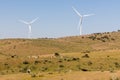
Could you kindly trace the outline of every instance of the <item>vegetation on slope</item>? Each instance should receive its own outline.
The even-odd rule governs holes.
[[[119,49],[120,47],[120,32],[108,32],[104,33],[97,33],[89,35],[81,36],[66,37],[62,38],[52,39],[47,38],[33,39],[6,39],[0,40],[0,53],[10,55],[16,54],[17,55],[37,55],[48,54],[52,54],[56,52],[62,53],[77,52],[83,52],[87,50],[88,51],[104,50]]]
[[[49,55],[46,57],[37,57],[39,58],[31,57],[32,58],[26,57],[12,56],[8,56],[4,58],[1,58],[0,65],[0,73],[1,75],[17,73],[27,73],[27,70],[30,69],[32,73],[48,72],[52,73],[56,72],[60,73],[62,72],[66,73],[70,71],[110,71],[119,70],[120,68],[120,54],[119,56],[120,51],[117,51],[112,50],[108,51],[97,51],[90,53],[69,53],[59,54],[58,56],[54,55]]]
[[[82,36],[64,37],[65,38],[49,39],[45,38],[39,39],[10,39],[0,40],[0,74],[26,73],[29,68],[32,72],[38,73],[41,72],[68,72],[72,70],[73,71],[97,71],[102,70],[100,71],[109,70],[116,70],[120,69],[120,65],[119,61],[120,61],[119,55],[120,49],[119,51],[120,41],[120,33],[118,32],[110,32],[112,33],[106,32],[108,33],[97,33],[89,35]],[[55,53],[59,53],[59,55],[55,55]]]

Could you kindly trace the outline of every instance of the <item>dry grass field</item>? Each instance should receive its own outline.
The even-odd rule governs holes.
[[[68,73],[58,73],[60,74],[56,73],[50,74],[45,73],[41,73],[35,77],[32,77],[28,74],[23,74],[25,73],[21,74],[12,74],[8,75],[0,76],[0,80],[119,80],[120,78],[120,71],[115,71],[117,72],[112,73],[108,71],[101,72],[99,71],[85,72],[72,72],[72,71]]]
[[[52,54],[56,52],[63,53],[79,52],[83,52],[87,50],[90,51],[106,50],[119,49],[120,47],[120,33],[118,32],[107,32],[105,33],[97,33],[89,35],[81,36],[74,36],[61,38],[53,39],[48,38],[32,39],[6,39],[0,40],[0,53],[3,54],[11,55],[14,54],[21,55],[21,57],[23,53],[23,56],[28,55],[39,55]]]
[[[80,36],[74,36],[61,38],[53,39],[48,38],[32,39],[4,39],[0,40],[0,80],[120,80],[120,32],[108,32],[104,33],[97,33],[88,35]],[[30,69],[30,73],[28,73],[29,68]]]

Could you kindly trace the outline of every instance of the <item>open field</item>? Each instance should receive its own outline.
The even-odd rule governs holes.
[[[24,80],[77,80],[110,80],[111,76],[117,75],[118,79],[120,77],[119,72],[120,74],[119,68],[120,70],[120,54],[119,56],[120,51],[118,50],[109,50],[107,51],[97,51],[89,53],[87,53],[89,57],[84,57],[86,53],[62,53],[59,55],[63,57],[56,56],[58,57],[52,57],[52,58],[50,57],[54,55],[53,54],[43,55],[40,57],[36,59],[32,58],[28,59],[30,58],[25,59],[25,57],[20,57],[22,58],[17,57],[13,58],[7,58],[7,61],[5,58],[4,63],[2,60],[0,66],[1,66],[0,79],[1,80],[21,80],[21,79]],[[31,69],[31,74],[27,73],[27,69]],[[20,77],[21,76],[23,77]]]
[[[0,80],[119,80],[120,78],[120,71],[119,71],[112,73],[108,71],[100,72],[101,71],[87,72],[77,72],[79,71],[76,72],[62,73],[57,74],[59,73],[48,74],[50,73],[41,73],[38,75],[35,76],[37,77],[31,77],[31,75],[27,74],[22,73],[24,74],[14,74],[8,75],[0,76]]]
[[[98,33],[89,35],[81,36],[77,36],[61,38],[53,39],[44,38],[40,39],[8,39],[0,40],[0,80],[51,80],[120,80],[120,53],[120,37],[119,32],[110,32],[112,33],[106,32],[108,33]],[[119,78],[119,79],[109,79],[113,76]],[[27,71],[30,70],[29,72]]]

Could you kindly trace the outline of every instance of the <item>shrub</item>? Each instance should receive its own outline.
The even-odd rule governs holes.
[[[120,67],[120,64],[117,62],[114,63],[116,68]]]
[[[100,38],[104,39],[108,39],[110,38],[106,35]]]
[[[13,58],[17,57],[17,55],[11,55],[11,58]]]
[[[67,62],[70,62],[71,60],[72,59],[67,59]]]
[[[78,58],[72,58],[73,61],[78,61],[80,59]]]
[[[88,71],[88,69],[80,69],[83,71]]]
[[[46,67],[42,67],[42,71],[44,72],[45,71],[49,69]]]
[[[5,66],[9,65],[7,64],[9,63],[4,63]]]
[[[100,41],[105,42],[107,42],[103,39]]]
[[[94,40],[97,38],[94,36],[91,36],[87,38]]]
[[[44,60],[44,62],[48,62],[48,60]]]
[[[38,64],[42,62],[36,60],[35,62],[34,60],[34,64]]]
[[[84,36],[82,36],[82,39],[84,39]]]
[[[61,63],[64,61],[60,60],[57,62]]]
[[[55,53],[54,56],[59,57],[61,55],[59,53]]]
[[[23,61],[23,64],[29,64],[29,62],[27,61]]]
[[[63,65],[59,65],[60,68],[63,68],[65,66]]]
[[[54,74],[51,72],[47,73],[50,74]]]
[[[97,38],[97,40],[101,40],[101,38]]]
[[[116,39],[112,38],[110,39],[114,41]]]
[[[86,54],[81,57],[83,58],[89,58],[89,56],[90,55]]]
[[[52,61],[46,60],[45,61],[44,59],[43,64],[49,63],[52,63]]]
[[[88,63],[89,66],[93,64],[90,60]]]

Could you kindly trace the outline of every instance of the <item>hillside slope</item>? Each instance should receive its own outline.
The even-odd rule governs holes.
[[[111,49],[113,50],[120,49],[120,32],[108,32],[104,33],[97,33],[88,35],[80,36],[73,36],[61,38],[53,39],[46,38],[34,39],[4,39],[0,40],[0,54],[3,55],[9,55],[13,54],[22,55],[20,56],[25,55],[34,55],[51,54],[56,52],[60,53],[77,52],[93,51],[106,50],[111,50]]]

